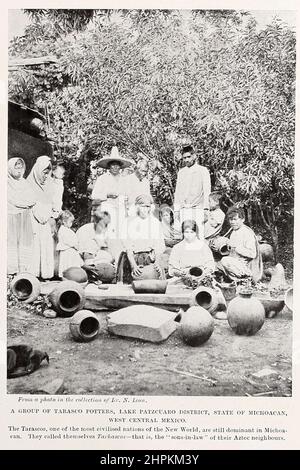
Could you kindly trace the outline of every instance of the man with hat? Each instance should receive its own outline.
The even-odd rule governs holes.
[[[188,219],[195,220],[199,229],[199,238],[203,238],[204,234],[204,211],[209,209],[209,195],[211,191],[211,183],[209,171],[206,167],[202,166],[197,163],[197,158],[192,146],[189,145],[184,147],[181,152],[183,163],[186,165],[178,171],[174,200],[175,218],[180,221],[180,223]]]
[[[125,208],[126,196],[125,179],[120,173],[121,169],[128,167],[132,164],[132,162],[120,156],[117,147],[113,147],[110,156],[104,157],[99,161],[98,166],[107,170],[107,172],[97,178],[96,182],[91,195],[93,201],[98,203],[94,205],[100,205],[102,211],[106,211],[110,214],[111,220],[111,231],[115,233],[115,237],[118,239],[122,238],[120,231],[124,226],[126,214],[126,206]]]

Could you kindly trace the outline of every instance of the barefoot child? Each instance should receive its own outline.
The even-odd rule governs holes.
[[[73,215],[70,211],[66,210],[60,214],[59,221],[60,227],[58,231],[58,239],[57,250],[60,254],[59,259],[59,277],[63,277],[63,272],[67,269],[71,267],[80,267],[83,265],[83,261],[79,253],[78,248],[78,241],[75,232],[71,229],[74,219]]]

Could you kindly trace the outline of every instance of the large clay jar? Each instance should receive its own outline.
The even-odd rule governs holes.
[[[78,283],[74,281],[63,281],[50,293],[49,298],[55,310],[60,316],[65,317],[71,317],[79,310],[84,306],[85,300],[85,293],[83,287]]]
[[[213,251],[218,253],[222,256],[225,256],[229,255],[229,247],[230,241],[227,237],[219,236],[215,238],[210,242],[210,246]]]
[[[268,262],[273,260],[274,258],[274,253],[273,249],[271,245],[265,242],[260,242],[259,245],[259,249],[262,257],[262,261],[264,262]]]
[[[76,341],[87,342],[91,341],[96,338],[99,332],[100,326],[99,321],[96,315],[92,312],[88,310],[80,310],[72,316],[69,326],[71,334]]]
[[[88,279],[87,274],[82,268],[78,267],[71,267],[69,268],[63,272],[63,279],[66,280],[71,280],[80,283],[81,285],[85,285],[88,283]]]
[[[182,313],[180,325],[180,329],[183,341],[191,346],[199,346],[204,343],[209,339],[213,332],[214,328],[214,321],[212,317],[208,311],[201,307],[197,306],[192,306],[187,311]]]
[[[197,306],[201,307],[205,309],[210,313],[213,314],[216,310],[219,302],[218,299],[217,291],[211,288],[203,286],[199,286],[198,288],[194,290],[191,296],[190,305],[191,306]]]
[[[141,271],[142,271],[141,275],[137,276],[133,275],[133,280],[148,280],[159,279],[160,277],[159,273],[156,268],[154,264],[153,263],[145,266],[140,266]]]
[[[114,266],[110,263],[96,263],[95,267],[97,271],[98,277],[104,284],[109,284],[113,282],[115,280],[116,276],[116,270]]]
[[[41,290],[40,282],[36,277],[29,273],[20,273],[12,279],[10,286],[12,292],[14,296],[16,296],[19,301],[26,303],[30,303],[37,299],[40,294]]]
[[[265,319],[265,310],[260,300],[252,296],[252,290],[241,290],[236,298],[230,301],[228,305],[228,323],[234,332],[239,335],[254,335],[260,330],[264,323]]]

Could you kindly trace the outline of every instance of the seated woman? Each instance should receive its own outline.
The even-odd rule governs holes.
[[[182,223],[182,230],[183,240],[174,246],[172,249],[169,260],[169,274],[175,283],[181,283],[184,276],[188,275],[191,267],[200,267],[207,274],[212,274],[215,269],[215,265],[212,253],[209,247],[205,241],[198,238],[198,226],[194,220],[187,220]]]
[[[168,206],[163,206],[159,212],[159,219],[160,219],[165,241],[165,245],[168,247],[172,247],[181,240],[182,240],[182,236],[180,226],[177,220],[174,220],[174,214],[172,209]]]
[[[263,265],[257,239],[252,229],[244,224],[245,218],[244,209],[235,207],[228,211],[227,215],[232,231],[229,238],[230,244],[230,251],[229,256],[224,256],[220,261],[217,266],[230,280],[235,280],[243,278],[250,278],[256,283],[261,279],[263,271]]]
[[[135,202],[137,215],[129,220],[127,238],[124,242],[124,250],[121,254],[119,259],[117,271],[117,281],[127,283],[131,283],[134,277],[138,277],[142,275],[142,267],[152,265],[157,274],[160,279],[164,279],[165,275],[161,267],[160,258],[166,248],[160,222],[151,214],[151,196],[147,195],[141,195],[137,197]]]

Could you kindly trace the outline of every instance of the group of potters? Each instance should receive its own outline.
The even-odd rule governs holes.
[[[211,248],[220,235],[225,218],[220,206],[221,195],[217,192],[211,192],[210,174],[207,168],[198,164],[198,158],[191,145],[181,149],[181,168],[178,172],[173,207],[162,206],[157,210],[151,192],[148,176],[149,169],[146,157],[138,153],[136,163],[121,156],[114,146],[110,155],[98,160],[98,167],[104,170],[94,183],[91,195],[92,203],[91,222],[84,225],[75,232],[72,228],[74,216],[67,208],[63,208],[63,180],[65,169],[60,162],[53,166],[49,157],[43,155],[37,159],[28,177],[24,179],[25,161],[17,156],[8,160],[8,274],[28,272],[41,279],[52,279],[55,275],[62,278],[65,270],[71,267],[82,267],[95,266],[100,263],[110,263],[115,266],[117,280],[127,283],[141,275],[144,266],[153,265],[159,279],[169,278],[171,283],[181,284],[184,277],[190,273],[191,267],[199,266],[206,275],[219,275],[225,282],[247,278],[257,282],[262,276],[262,263],[258,242],[252,229],[244,224],[245,216],[243,209],[234,207],[227,212],[230,229],[228,247],[229,253],[222,257],[215,257]],[[58,272],[56,274],[54,259],[59,256]]]

